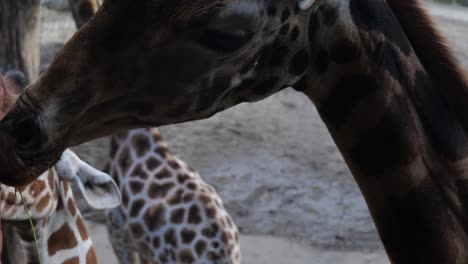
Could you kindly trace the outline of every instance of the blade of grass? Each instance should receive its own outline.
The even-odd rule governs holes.
[[[29,211],[27,207],[26,202],[21,192],[22,191],[18,191],[22,200],[23,206],[29,220],[33,234],[35,244],[38,257],[39,264],[42,264],[41,257],[40,253],[39,246],[35,229],[32,219],[30,216]]]

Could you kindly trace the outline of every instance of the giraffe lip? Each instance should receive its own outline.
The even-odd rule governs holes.
[[[27,166],[24,161],[21,157],[16,151],[16,147],[12,138],[10,134],[5,131],[4,127],[0,125],[0,149],[2,150],[0,153],[0,183],[10,186],[14,187],[18,187],[23,186],[31,182],[37,178],[40,174],[38,171],[38,169],[32,166]]]

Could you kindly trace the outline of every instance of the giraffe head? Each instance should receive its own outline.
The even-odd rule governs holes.
[[[314,1],[276,0],[209,0],[139,1],[123,0],[119,1],[105,1],[97,13],[65,46],[56,57],[44,75],[29,87],[0,125],[0,148],[9,150],[8,155],[0,154],[0,161],[13,165],[2,169],[3,181],[14,186],[29,182],[57,161],[65,148],[119,131],[205,118],[225,109],[243,102],[259,100],[299,81],[309,66],[308,28],[309,14],[313,8],[302,11]]]
[[[60,189],[63,183],[68,186],[68,182],[77,184],[81,193],[89,205],[95,209],[104,209],[117,207],[120,203],[120,192],[112,178],[108,175],[94,168],[79,158],[71,150],[66,150],[58,163],[30,184],[20,187],[16,190],[12,187],[0,184],[2,190],[0,193],[0,210],[2,213],[2,219],[15,221],[28,219],[22,199],[18,192],[22,193],[26,205],[32,218],[35,219],[43,219],[50,216],[56,209],[59,198],[65,200],[60,196],[69,193]]]

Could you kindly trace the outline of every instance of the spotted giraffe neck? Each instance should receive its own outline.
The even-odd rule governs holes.
[[[314,102],[366,198],[367,203],[389,256],[393,263],[468,263],[468,217],[466,209],[467,181],[462,177],[468,173],[466,158],[468,151],[468,140],[463,123],[456,108],[462,99],[456,100],[455,109],[444,101],[454,95],[453,91],[465,91],[466,85],[455,67],[450,71],[443,69],[447,76],[456,76],[449,83],[454,85],[445,91],[441,86],[445,78],[438,73],[434,62],[428,57],[433,51],[422,45],[415,35],[411,35],[408,41],[406,34],[414,33],[408,23],[417,24],[426,17],[411,16],[411,22],[402,20],[406,13],[423,14],[419,6],[408,5],[406,10],[388,8],[387,1],[366,1],[365,5],[357,0],[348,0],[349,8],[345,8],[343,1],[330,1],[318,7],[312,15],[309,34],[311,45],[316,51],[311,57],[313,63],[311,72],[298,87],[305,88],[304,93]],[[426,45],[434,40],[437,44],[433,46],[436,58],[443,57],[443,52],[436,47],[440,38],[425,28]],[[456,65],[451,59],[448,50],[444,50],[447,55],[440,61]],[[391,11],[399,13],[400,23]],[[388,1],[394,6],[403,1]],[[338,17],[350,17],[340,21]],[[422,24],[430,28],[432,23]]]
[[[95,251],[84,220],[75,203],[72,191],[68,182],[58,180],[55,169],[51,169],[31,184],[20,189],[28,208],[28,213],[33,220],[42,263],[79,263],[94,264],[98,263]],[[15,193],[14,188],[2,186],[3,190],[0,206],[2,213],[4,237],[7,255],[6,263],[40,263],[36,248],[36,244],[27,214],[24,209],[21,196]]]
[[[122,194],[122,205],[118,208],[111,211],[108,217],[109,234],[115,251],[122,264],[133,263],[134,253],[147,263],[215,263],[236,264],[241,263],[239,232],[233,220],[224,207],[222,199],[216,190],[202,179],[198,173],[181,160],[172,154],[157,128],[133,130],[113,136],[111,140],[111,158],[105,170],[114,176],[120,187]]]

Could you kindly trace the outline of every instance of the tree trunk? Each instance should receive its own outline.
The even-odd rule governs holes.
[[[0,0],[0,74],[10,69],[14,69],[23,71],[26,77],[28,82],[35,80],[38,76],[40,61],[39,29],[40,9],[40,0]]]

